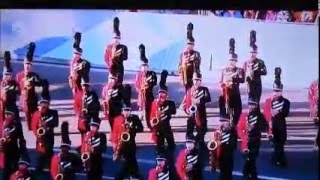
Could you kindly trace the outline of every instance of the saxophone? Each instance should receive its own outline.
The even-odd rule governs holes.
[[[115,45],[115,43],[112,47],[111,54],[111,66],[117,62],[118,60],[119,62],[119,58],[123,50],[123,48],[118,48],[121,46],[119,45]]]
[[[186,169],[185,179],[186,180],[192,180],[192,170],[193,169],[189,170]],[[186,152],[185,164],[184,167],[187,168],[189,165],[194,165],[192,163],[188,163],[188,156],[191,152],[192,151],[188,150]]]
[[[209,151],[209,159],[210,171],[214,171],[219,167],[218,160],[220,153],[220,148],[219,148],[221,144],[220,137],[221,139],[220,133],[216,131],[214,134],[213,139],[211,140],[207,143],[207,147]]]
[[[251,64],[248,66],[248,72],[249,72],[246,78],[247,84],[247,90],[250,95],[252,91],[253,81],[254,76],[253,63],[249,63]]]
[[[246,126],[244,130],[243,130],[245,134],[245,137],[242,139],[241,144],[241,149],[243,153],[247,155],[249,153],[248,144],[248,134],[250,129],[248,121],[246,122]]]
[[[163,111],[161,111],[161,109],[159,101],[158,101],[157,105],[156,118],[155,116],[152,120],[151,118],[151,123],[152,127],[156,127],[159,123],[161,121],[161,117],[163,113]]]
[[[184,51],[183,54],[183,59],[188,59],[186,60],[182,60],[180,68],[179,68],[182,75],[182,80],[184,85],[186,85],[188,83],[187,74],[187,70],[188,66],[187,68],[189,62],[191,58],[190,51]]]
[[[63,173],[63,169],[62,169],[60,164],[61,160],[61,154],[59,154],[58,157],[59,157],[59,161],[57,162],[59,162],[58,169],[59,169],[58,173],[55,177],[54,180],[63,180],[64,176]]]
[[[6,127],[3,127],[2,131],[1,131],[0,146],[0,152],[4,151],[3,150],[3,148],[4,144],[10,140],[10,134],[6,131]]]
[[[42,119],[41,115],[40,114],[40,118],[39,120],[37,132],[36,132],[38,136],[37,138],[38,140],[40,151],[45,152],[44,146],[44,142],[45,143],[43,138],[46,132],[46,124]]]
[[[85,95],[86,97],[85,92],[83,92],[82,103],[81,108],[82,108],[81,112],[79,116],[78,128],[83,131],[87,131],[86,126],[87,116],[86,118],[88,110],[86,106],[85,97]]]
[[[141,105],[142,109],[145,109],[146,93],[147,87],[148,89],[148,84],[146,74],[146,72],[143,76],[142,81],[140,97],[141,101]]]
[[[191,106],[189,107],[189,111],[192,116],[196,114],[197,110],[197,105],[196,100],[197,100],[195,96],[196,96],[196,90],[193,86],[192,90],[191,95],[192,100],[191,98]]]
[[[108,117],[110,105],[109,107],[109,99],[110,101],[112,91],[113,91],[111,87],[111,90],[109,86],[106,93],[106,97],[104,101],[103,102],[103,109],[106,115],[106,117]]]
[[[223,82],[221,85],[222,90],[222,94],[224,98],[226,113],[230,112],[229,111],[229,102],[230,100],[228,90],[229,85],[228,84]]]
[[[130,128],[129,128],[132,124],[132,122],[130,123],[127,122],[127,119],[125,119],[125,123],[122,125],[123,131],[120,135],[119,138],[119,142],[116,147],[115,154],[114,152],[113,159],[114,161],[118,161],[121,157],[121,153],[124,145],[126,142],[130,141],[130,139],[131,137],[129,132]]]
[[[90,144],[90,140],[92,137],[92,133],[88,132],[90,133],[85,137],[85,142],[83,152],[81,154],[81,159],[83,163],[83,168],[84,166],[85,171],[89,171],[90,169],[90,161],[89,161],[91,156],[92,150],[93,152],[92,148]]]

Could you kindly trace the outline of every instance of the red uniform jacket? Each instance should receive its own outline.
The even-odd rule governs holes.
[[[194,87],[190,88],[187,92],[185,96],[185,109],[186,113],[190,114],[189,109],[192,104],[192,97],[195,96],[195,94],[194,96],[195,90],[193,93],[193,88]],[[201,123],[199,115],[199,110],[197,110],[196,114],[195,112],[195,117],[196,125],[199,127],[201,127]]]
[[[76,116],[80,116],[82,109],[82,105],[83,91],[81,90],[77,91],[76,92],[74,98],[74,103],[73,101],[74,109]]]
[[[308,95],[308,99],[310,106],[310,113],[311,117],[316,117],[318,114],[318,109],[317,105],[318,101],[317,103],[319,96],[318,98],[319,94],[318,83],[319,83],[317,79],[316,81],[313,81],[309,88]]]
[[[153,168],[149,171],[148,180],[157,180],[157,172],[156,168]]]
[[[139,71],[136,75],[135,84],[136,89],[138,93],[138,99],[137,104],[139,107],[143,107],[145,102],[142,102],[141,89],[144,87],[142,87],[144,82],[142,81],[144,80],[143,76],[144,76],[143,72],[140,71],[140,73]]]
[[[159,107],[158,104],[159,104],[157,99],[153,101],[151,105],[150,116],[150,124],[152,120],[153,119],[157,117],[157,112]],[[151,140],[155,141],[153,142],[156,143],[157,143],[157,138],[156,133],[154,130],[151,135]]]
[[[272,128],[271,124],[272,120],[272,98],[267,98],[264,106],[264,112],[265,118],[268,123],[269,127],[268,125],[269,129],[268,127],[268,132],[267,132],[269,135],[272,134]]]
[[[24,77],[24,71],[20,71],[22,72],[17,73],[15,79],[19,86],[19,91],[21,95],[21,91],[24,87],[23,88],[23,83],[21,82]],[[19,100],[20,106],[21,107],[23,107],[23,98],[20,97],[20,102]]]
[[[181,179],[181,180],[185,180],[186,170],[185,166],[186,164],[186,152],[185,150],[181,150],[177,158],[176,165],[176,169],[178,174]]]
[[[115,117],[113,127],[114,127],[112,132],[111,133],[111,141],[113,145],[114,151],[117,146],[119,142],[119,138],[120,136],[124,131],[123,126],[122,126],[125,120],[123,116],[122,115],[118,115],[120,116]]]
[[[52,179],[55,179],[55,176],[59,173],[60,163],[60,155],[58,154],[56,154],[52,157],[51,161],[50,172]]]
[[[33,177],[30,171],[24,172],[26,173],[21,172],[18,170],[11,174],[10,179],[11,180],[17,180],[21,179],[28,180],[33,180]]]
[[[247,149],[248,149],[247,145],[248,143],[247,126],[247,119],[248,113],[242,113],[240,116],[237,128],[237,133],[241,140],[241,142],[240,146],[241,152],[242,152]]]
[[[0,152],[0,169],[3,169],[4,168],[4,164],[5,158],[4,160],[5,157],[3,152],[1,150]],[[0,134],[0,138],[2,138],[3,134],[2,129],[3,131],[3,122],[4,121],[0,122],[0,130],[1,130]]]
[[[110,68],[112,63],[111,59],[112,57],[111,58],[112,54],[112,49],[114,45],[115,44],[111,44],[107,45],[105,52],[104,59],[105,57],[105,62],[108,68]]]
[[[215,150],[209,150],[209,164],[212,171],[215,171],[216,169],[220,169],[219,164],[219,159],[221,151],[221,149],[219,145]],[[220,131],[216,130],[215,129],[213,136],[213,140],[220,141],[221,135]]]

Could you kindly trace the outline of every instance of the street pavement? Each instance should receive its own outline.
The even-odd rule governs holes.
[[[288,168],[282,168],[271,165],[269,158],[272,149],[264,135],[257,164],[259,179],[296,179],[309,180],[318,179],[319,174],[318,153],[313,147],[315,135],[317,131],[309,115],[308,105],[306,101],[307,97],[307,89],[285,91],[284,94],[291,102],[291,113],[287,119],[288,139],[285,148],[288,161]],[[80,139],[80,135],[77,129],[77,121],[74,115],[72,104],[72,94],[68,86],[67,80],[69,71],[68,67],[60,65],[39,64],[34,63],[33,68],[35,72],[39,73],[41,77],[48,79],[51,85],[50,88],[52,98],[51,107],[59,111],[59,116],[60,124],[64,121],[69,121],[70,136],[73,149],[81,144]],[[138,147],[137,152],[137,156],[141,174],[146,179],[150,168],[154,167],[155,163],[155,157],[154,144],[152,144],[148,130],[144,121],[145,131],[137,135],[136,139]],[[218,84],[207,80],[203,83],[210,88],[212,102],[208,104],[208,126],[209,130],[205,138],[207,142],[212,136],[212,130],[218,127],[219,119],[217,104],[217,98],[219,93]],[[177,146],[175,153],[177,155],[184,145],[186,126],[186,114],[179,110],[171,121]],[[120,168],[122,163],[112,162],[112,155],[111,144],[109,141],[107,151],[104,155],[104,179],[112,179]],[[94,90],[101,94],[102,87],[107,81],[107,74],[106,70],[96,69],[91,69],[90,81]],[[31,166],[35,168],[37,156],[35,149],[35,137],[32,133],[28,131],[24,118],[24,114],[21,113],[27,145],[31,159]],[[183,95],[183,91],[177,77],[168,77],[169,97],[176,101],[178,107]],[[235,151],[235,156],[233,177],[236,179],[242,179],[242,168],[244,161],[239,151]],[[218,179],[219,172],[213,173],[209,172],[207,162],[203,172],[205,180]],[[59,146],[61,139],[60,126],[55,129],[55,151],[59,152]],[[126,72],[125,77],[125,83],[133,84],[135,76],[135,72]],[[109,135],[110,131],[108,122],[103,120],[99,129]],[[136,102],[137,93],[134,90],[132,103],[133,113],[138,114]],[[243,102],[245,111],[247,101],[245,91],[245,84],[241,89]],[[21,70],[22,66],[21,62],[13,62],[13,67],[15,72]],[[262,99],[267,98],[272,91],[268,89],[264,89]],[[37,179],[49,179],[48,172],[42,174],[37,176]],[[84,173],[79,172],[76,178],[81,179],[86,178]],[[104,120],[104,115],[101,113],[100,117]],[[262,102],[261,107],[264,107]]]

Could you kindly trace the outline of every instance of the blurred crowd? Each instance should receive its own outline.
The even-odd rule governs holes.
[[[212,15],[220,17],[226,17],[243,18],[261,21],[291,23],[301,23],[305,24],[314,23],[318,24],[319,15],[319,11],[299,11],[279,10],[281,11],[273,10],[246,10],[242,11],[234,10],[216,10],[212,11],[206,10],[128,10],[131,12],[147,12],[167,14],[188,14],[201,15],[205,15],[209,16]]]
[[[279,11],[271,10],[260,11],[250,10],[241,11],[229,10],[224,11],[222,10],[215,10],[217,11],[212,11],[215,16],[224,17],[244,18],[258,20],[278,22],[285,22],[306,23],[315,23],[319,16],[317,11],[293,11],[283,10]]]

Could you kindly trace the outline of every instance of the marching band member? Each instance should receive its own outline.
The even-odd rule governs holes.
[[[244,153],[245,157],[245,163],[243,169],[243,173],[244,179],[257,179],[256,162],[256,160],[259,154],[259,150],[261,142],[261,127],[265,120],[258,107],[258,103],[257,101],[250,98],[248,102],[248,112],[243,113],[240,115],[240,119],[237,128],[237,133],[241,140],[241,152]]]
[[[273,86],[273,97],[267,98],[265,103],[264,112],[266,119],[269,123],[268,136],[274,148],[274,152],[271,158],[273,164],[274,163],[277,165],[285,167],[286,165],[286,160],[284,152],[284,145],[287,139],[286,117],[288,116],[290,109],[290,101],[282,96],[283,85],[282,85],[280,77],[281,73],[281,67],[277,67],[275,70],[275,80]]]
[[[80,48],[81,37],[81,33],[77,32],[76,31],[74,38],[74,46],[73,44],[74,50],[74,56],[70,63],[69,85],[72,90],[74,96],[75,95],[77,91],[81,90],[81,79],[84,78],[88,79],[89,81],[89,74],[91,67],[91,66],[90,62],[82,58],[82,52],[83,52],[82,48]]]
[[[81,103],[80,108],[81,106],[81,112],[78,121],[78,129],[81,134],[82,139],[83,137],[83,136],[86,132],[90,130],[89,123],[92,117],[94,119],[99,119],[99,112],[101,108],[98,95],[97,94],[94,90],[90,89],[90,86],[89,79],[85,78],[81,79],[82,92]]]
[[[185,88],[186,93],[193,85],[193,80],[192,80],[194,72],[195,73],[200,73],[200,69],[201,57],[199,52],[195,50],[194,49],[194,43],[195,41],[192,33],[193,29],[193,24],[189,23],[187,27],[187,36],[186,47],[181,54],[178,69],[182,84]],[[185,103],[185,99],[183,99],[181,104],[180,106],[182,110]]]
[[[5,117],[4,121],[0,124],[0,131],[1,129],[0,136],[0,169],[3,169],[2,179],[9,179],[10,176],[12,172],[16,169],[19,158],[21,152],[25,150],[25,140],[23,134],[23,132],[20,120],[16,117],[15,109],[13,108],[8,107],[5,111]]]
[[[152,129],[152,138],[156,144],[156,150],[157,154],[161,154],[166,152],[165,141],[167,142],[168,146],[168,151],[171,153],[169,154],[174,153],[175,145],[176,147],[174,140],[173,132],[171,128],[170,122],[172,115],[176,114],[176,109],[175,102],[167,99],[168,97],[168,88],[166,84],[166,80],[169,73],[165,70],[163,70],[161,74],[160,87],[158,94],[158,98],[153,101],[151,107],[150,120],[149,124],[150,122]]]
[[[318,87],[319,80],[313,81],[309,88],[308,97],[310,108],[310,115],[313,119],[316,126],[318,130],[317,133],[315,140],[315,144],[314,145],[317,150],[319,149],[319,115],[318,111],[319,105],[319,85]]]
[[[138,116],[131,114],[131,103],[130,99],[124,99],[124,105],[122,110],[122,114],[116,117],[114,123],[114,130],[112,131],[111,138],[114,153],[113,156],[114,161],[124,160],[124,163],[120,170],[117,174],[115,180],[121,180],[128,176],[139,179],[140,178],[139,169],[136,157],[136,145],[135,141],[136,133],[143,132],[143,126]],[[131,92],[127,92],[124,94],[131,94]],[[125,91],[129,91],[128,87]]]
[[[120,44],[121,34],[119,28],[120,22],[118,17],[115,17],[113,21],[114,41],[113,43],[108,45],[105,52],[105,61],[109,70],[112,75],[117,77],[118,81],[118,85],[123,83],[124,69],[123,61],[126,61],[128,58],[128,50],[126,45]]]
[[[139,47],[140,53],[140,58],[142,62],[141,67],[141,71],[137,72],[135,83],[135,87],[138,93],[138,100],[137,105],[138,103],[139,108],[143,113],[143,118],[146,120],[147,126],[150,130],[152,128],[150,124],[150,113],[151,103],[153,102],[154,98],[153,92],[153,88],[157,83],[157,76],[155,72],[153,71],[149,71],[148,59],[146,58],[145,51],[145,47],[142,43]]]
[[[64,121],[61,125],[61,142],[60,146],[61,152],[58,152],[60,153],[54,155],[51,160],[50,173],[52,179],[55,180],[74,180],[77,178],[76,177],[75,173],[79,171],[81,167],[81,162],[80,158],[77,154],[70,152],[71,142],[70,138],[69,137],[69,126],[68,122]]]
[[[228,67],[224,68],[221,75],[221,80],[220,82],[222,90],[222,94],[219,98],[219,109],[223,112],[219,112],[223,114],[228,114],[232,116],[233,120],[231,126],[235,127],[237,125],[240,115],[242,111],[242,104],[239,87],[240,83],[244,83],[244,71],[243,69],[236,66],[238,56],[235,52],[235,41],[232,37],[229,41],[229,52],[231,56],[229,60],[230,63]]]
[[[176,168],[179,176],[181,180],[203,180],[202,169],[199,156],[200,156],[199,151],[195,147],[196,142],[194,138],[191,136],[192,137],[187,137],[186,144],[186,149],[181,150],[177,158],[176,163]]]
[[[196,142],[200,144],[204,143],[204,137],[207,131],[207,122],[206,103],[211,102],[211,98],[210,93],[208,88],[201,85],[201,74],[194,74],[193,79],[193,86],[187,92],[185,97],[186,101],[185,111],[189,116],[187,122],[187,129],[186,136],[193,136],[194,127],[196,127],[196,131],[197,133],[196,138]]]
[[[35,178],[34,173],[33,171],[29,169],[30,165],[30,159],[28,154],[26,153],[25,153],[21,155],[18,164],[18,170],[11,174],[10,179],[11,180],[34,180]]]
[[[16,81],[19,85],[20,93],[20,105],[24,111],[29,130],[31,131],[31,115],[35,112],[37,111],[37,107],[38,97],[36,92],[35,89],[36,86],[41,86],[41,80],[39,76],[39,75],[34,72],[32,72],[32,66],[33,56],[36,46],[32,41],[29,45],[28,50],[26,57],[24,61],[24,70],[20,72],[16,75]]]
[[[264,61],[258,58],[257,57],[257,48],[258,48],[255,43],[256,41],[256,31],[252,30],[250,33],[250,38],[251,56],[249,60],[244,63],[244,67],[243,68],[246,73],[246,79],[248,86],[248,97],[256,99],[258,103],[258,107],[260,108],[259,103],[260,105],[260,100],[262,92],[262,85],[261,76],[263,76],[267,75],[267,70]]]
[[[49,89],[49,83],[47,80],[43,80],[42,91],[41,95],[42,97],[40,101],[39,100],[38,110],[32,114],[32,130],[36,138],[36,150],[40,155],[38,160],[37,167],[36,171],[41,171],[49,165],[51,158],[53,154],[54,140],[54,127],[58,127],[59,121],[58,111],[49,108],[51,99]]]
[[[121,114],[122,107],[123,91],[123,85],[117,83],[117,77],[112,75],[113,74],[109,74],[108,80],[108,84],[103,87],[102,93],[102,97],[103,101],[102,104],[103,110],[105,114],[106,119],[108,120],[111,128],[111,130],[113,130],[113,126],[114,120],[115,117]]]
[[[237,141],[236,133],[231,125],[229,115],[224,114],[220,118],[220,127],[219,129],[214,131],[214,137],[208,142],[207,146],[209,150],[209,160],[210,170],[215,173],[216,169],[220,169],[220,178],[221,180],[228,179],[232,179],[232,175],[234,158],[233,156]]]
[[[102,179],[103,171],[103,160],[102,155],[106,150],[107,144],[106,140],[106,136],[104,133],[98,132],[100,124],[100,119],[96,119],[92,118],[90,124],[90,131],[86,133],[82,140],[81,151],[81,158],[85,171],[87,171],[87,177],[89,180],[96,179],[94,180]]]
[[[3,78],[1,82],[0,89],[1,94],[0,95],[0,123],[3,121],[4,117],[4,110],[8,107],[14,108],[16,112],[16,116],[19,117],[19,110],[16,104],[17,98],[18,93],[19,95],[19,87],[12,75],[12,69],[10,61],[11,61],[11,55],[9,51],[4,52],[4,61]]]
[[[175,179],[175,177],[170,171],[169,164],[168,166],[167,159],[162,155],[158,155],[156,159],[156,167],[151,169],[149,172],[148,176],[148,180],[160,180],[158,179],[164,180],[168,180]]]

